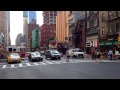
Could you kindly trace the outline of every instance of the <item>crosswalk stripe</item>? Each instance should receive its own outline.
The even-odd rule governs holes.
[[[38,62],[41,64],[46,65],[46,63],[42,62]]]
[[[23,65],[21,64],[18,65],[21,67],[23,67]]]
[[[6,64],[5,66],[4,64],[2,68],[6,68]]]
[[[29,63],[25,63],[28,65],[26,66],[31,66],[31,64]]]
[[[44,63],[53,64],[54,64],[54,63],[47,61]]]
[[[38,63],[34,63],[32,64],[39,65]]]
[[[14,68],[14,64],[13,65],[12,63],[11,68]]]

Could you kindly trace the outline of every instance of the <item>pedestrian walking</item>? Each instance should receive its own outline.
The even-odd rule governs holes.
[[[103,56],[102,52],[100,50],[100,55],[99,53],[100,57],[100,62],[103,62],[101,60]]]
[[[69,48],[66,52],[66,58],[67,56],[66,62],[69,62],[69,57],[70,59],[69,52]]]
[[[111,61],[112,59],[113,51],[111,50],[109,50],[108,55],[110,59]]]
[[[91,55],[92,53],[92,60],[96,59],[95,58],[95,50],[92,50]]]

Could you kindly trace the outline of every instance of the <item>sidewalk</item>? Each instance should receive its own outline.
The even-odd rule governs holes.
[[[83,59],[83,60],[92,60],[92,58],[90,54],[86,54],[84,55],[84,58],[79,58],[79,59]],[[99,58],[97,60],[106,60],[109,61],[109,59],[108,58],[101,58],[101,59]],[[66,55],[63,55],[63,58],[66,58]],[[114,59],[114,58],[113,61],[119,61]],[[78,58],[77,58],[78,59]]]

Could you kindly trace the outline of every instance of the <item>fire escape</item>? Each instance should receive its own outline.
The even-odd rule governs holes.
[[[120,22],[120,12],[118,11],[108,11],[108,35],[113,35],[117,34],[118,31],[116,29],[116,23],[118,19]]]
[[[74,38],[75,48],[78,48],[80,43],[82,40],[82,29],[83,25],[81,23],[79,19],[77,22],[76,28],[75,26],[75,31],[72,33],[74,34]]]

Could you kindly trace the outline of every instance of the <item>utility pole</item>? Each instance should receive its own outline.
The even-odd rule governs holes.
[[[84,37],[84,53],[86,53],[86,37],[87,25],[87,11],[85,11],[85,24]]]

